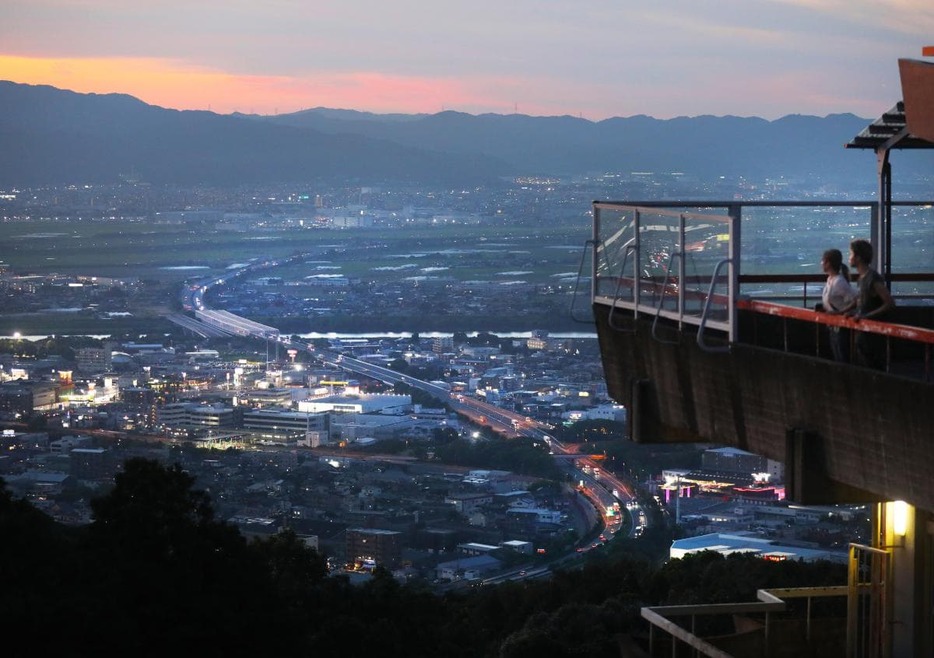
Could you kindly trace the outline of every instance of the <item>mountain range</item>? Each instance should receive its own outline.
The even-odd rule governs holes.
[[[823,117],[791,115],[772,121],[759,118],[700,116],[661,120],[642,115],[595,122],[570,116],[476,115],[447,111],[431,114],[380,114],[319,108],[284,115],[264,116],[164,109],[123,94],[83,94],[51,87],[0,81],[0,187],[118,182],[128,171],[153,184],[198,184],[227,185],[331,179],[371,184],[389,180],[434,184],[476,184],[514,176],[566,176],[629,171],[680,172],[703,180],[721,177],[872,177],[875,164],[872,156],[843,148],[870,120],[846,113]]]

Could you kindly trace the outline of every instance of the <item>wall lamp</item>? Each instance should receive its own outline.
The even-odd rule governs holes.
[[[900,538],[904,538],[908,530],[910,507],[905,501],[897,500],[892,503],[892,527],[894,535]]]

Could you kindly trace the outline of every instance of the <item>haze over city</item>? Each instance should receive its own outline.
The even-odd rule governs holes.
[[[44,84],[86,93],[125,93],[166,108],[269,114],[287,113],[314,107],[346,108],[381,113],[433,113],[445,110],[479,113],[579,116],[591,120],[646,114],[659,118],[710,114],[776,118],[791,114],[876,116],[899,98],[896,58],[916,56],[934,29],[934,6],[920,0],[894,1],[784,0],[642,3],[591,2],[586,4],[530,1],[450,3],[352,1],[338,4],[141,2],[130,5],[109,1],[11,0],[0,28],[0,77],[19,83]]]

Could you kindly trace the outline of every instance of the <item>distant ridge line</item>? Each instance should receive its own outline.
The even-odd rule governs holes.
[[[842,147],[869,121],[849,113],[824,116],[788,115],[779,119],[707,115],[657,120],[644,114],[596,121],[572,116],[534,117],[516,114],[470,114],[449,110],[433,114],[387,114],[320,108],[273,116],[171,110],[150,105],[126,94],[83,94],[47,86],[0,81],[0,135],[5,147],[0,152],[0,186],[120,182],[120,175],[132,171],[142,183],[227,185],[341,180],[374,182],[393,181],[431,185],[497,184],[504,179],[538,175],[571,178],[635,171],[678,172],[692,181],[742,177],[759,181],[770,178],[846,181],[861,177],[875,163]]]

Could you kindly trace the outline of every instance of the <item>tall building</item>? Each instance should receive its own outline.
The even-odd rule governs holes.
[[[933,270],[930,254],[918,256],[927,267],[902,266],[899,258],[913,258],[897,237],[905,218],[923,216],[930,237],[932,199],[892,200],[893,150],[934,148],[934,63],[924,62],[902,77],[904,99],[852,139],[847,147],[874,151],[875,162],[867,161],[867,175],[877,174],[878,199],[858,202],[756,201],[594,202],[591,299],[609,394],[629,408],[631,439],[647,443],[698,441],[727,445],[784,463],[787,498],[802,504],[866,504],[872,519],[872,542],[850,545],[848,580],[836,588],[764,594],[750,607],[728,607],[734,617],[756,618],[740,645],[740,628],[716,638],[693,633],[691,619],[718,611],[700,606],[643,609],[643,615],[653,626],[653,655],[679,655],[693,646],[699,656],[826,655],[905,657],[934,655],[934,404],[931,351],[934,340],[934,308],[929,283]],[[874,265],[897,300],[897,313],[883,322],[814,312],[825,275],[803,275],[798,262],[776,277],[774,264],[799,247],[815,251],[813,263],[830,244],[813,244],[815,213],[847,219],[847,237],[862,226],[875,250]],[[788,608],[793,596],[812,598],[831,596],[846,602],[846,618],[807,618],[792,628],[767,614]],[[847,330],[862,343],[876,343],[881,369],[832,359],[826,337],[834,326]],[[758,228],[782,221],[782,242],[770,252],[761,250]]]
[[[434,337],[432,343],[432,351],[436,354],[440,354],[449,353],[454,351],[454,342],[453,337],[447,336]]]
[[[347,528],[346,533],[346,560],[364,566],[383,566],[391,569],[398,565],[401,558],[402,536],[401,532],[380,529],[364,528]]]
[[[113,364],[112,360],[113,344],[106,341],[101,348],[94,348],[90,347],[80,348],[76,349],[76,361],[79,371],[86,375],[100,374],[112,370]]]

